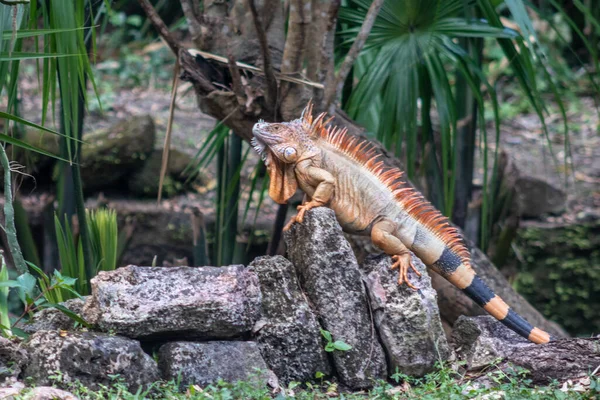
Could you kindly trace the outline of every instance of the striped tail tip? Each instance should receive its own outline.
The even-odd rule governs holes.
[[[463,291],[467,295],[491,315],[513,331],[534,343],[539,344],[550,342],[550,335],[546,332],[533,326],[513,310],[498,296],[488,287],[484,281],[480,279],[477,275],[473,275],[473,279],[467,287],[460,287]]]

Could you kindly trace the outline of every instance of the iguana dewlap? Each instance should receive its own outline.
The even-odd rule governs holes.
[[[377,158],[381,156],[368,141],[360,141],[348,135],[345,129],[326,127],[325,113],[312,120],[312,105],[308,105],[300,119],[281,123],[268,123],[260,121],[253,128],[254,137],[253,145],[266,164],[270,178],[269,195],[279,203],[286,203],[299,187],[306,195],[305,201],[298,208],[299,212],[289,223],[301,223],[305,212],[313,207],[326,206],[333,209],[340,224],[345,231],[356,234],[371,235],[372,242],[393,258],[393,268],[399,268],[399,284],[405,283],[414,288],[407,278],[408,269],[412,267],[409,249],[427,265],[463,291],[490,314],[514,331],[535,343],[544,343],[550,340],[549,334],[531,325],[515,312],[476,275],[470,264],[470,255],[456,229],[449,225],[448,220],[415,190],[405,186],[401,179],[402,173],[399,169],[386,167]]]

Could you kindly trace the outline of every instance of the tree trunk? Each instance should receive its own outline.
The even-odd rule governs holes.
[[[194,33],[200,32],[201,37],[194,37],[194,43],[203,45],[201,49],[187,50],[172,36],[148,0],[138,0],[158,32],[178,57],[183,79],[193,84],[201,111],[221,121],[248,142],[252,137],[252,128],[259,118],[268,121],[293,119],[298,117],[309,99],[313,99],[315,111],[323,111],[326,107],[323,92],[327,92],[336,81],[333,59],[333,39],[340,0],[290,0],[285,11],[278,0],[229,0],[226,4],[203,0],[180,0],[189,9],[194,1],[204,1],[204,15],[198,16],[187,12],[188,25],[195,27]],[[547,320],[512,289],[510,285],[480,251],[473,249],[473,266],[511,306],[534,324],[558,336],[564,336],[564,331]],[[442,278],[433,280],[439,295],[440,309],[447,322],[453,323],[459,314],[474,315],[482,312],[473,302]],[[365,131],[339,109],[335,109],[333,124],[347,127],[350,135],[366,138]],[[382,159],[388,165],[402,168],[402,164],[379,144],[375,143],[383,155]],[[277,97],[274,109],[272,104],[273,76],[277,77]],[[265,73],[234,62],[241,62],[260,68],[266,68]],[[302,13],[307,10],[321,10],[321,13]],[[286,11],[290,20],[285,32]],[[305,64],[311,71],[298,71]],[[315,82],[306,81],[305,76],[319,80]],[[305,9],[301,12],[297,9],[300,4]]]

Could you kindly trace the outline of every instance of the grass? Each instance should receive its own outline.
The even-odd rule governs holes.
[[[109,399],[130,400],[153,399],[210,399],[218,400],[241,399],[255,400],[292,398],[301,400],[316,399],[344,399],[348,400],[371,399],[538,399],[596,399],[600,394],[600,377],[587,377],[583,381],[575,380],[570,384],[562,384],[556,381],[546,387],[537,387],[528,379],[526,370],[517,368],[504,372],[494,366],[490,367],[491,371],[484,374],[489,385],[476,385],[463,374],[445,366],[421,378],[413,378],[400,374],[394,374],[391,379],[391,383],[381,380],[376,382],[372,390],[357,392],[342,392],[336,383],[322,380],[315,384],[291,382],[288,386],[277,391],[253,379],[231,383],[221,381],[203,388],[193,385],[182,388],[174,381],[154,383],[151,387],[133,393],[128,390],[118,376],[114,377],[115,383],[109,387],[104,385],[98,390],[90,390],[80,383],[70,384],[69,389],[72,393],[82,399]],[[27,388],[16,399],[26,399],[31,388]],[[60,375],[54,375],[54,379],[58,384],[62,380]]]

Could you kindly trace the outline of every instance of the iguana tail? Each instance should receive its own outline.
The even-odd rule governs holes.
[[[433,263],[433,268],[436,270],[450,282],[459,288],[469,297],[494,317],[506,326],[520,335],[537,344],[546,343],[550,341],[550,335],[546,332],[533,326],[508,306],[500,297],[496,295],[468,264],[464,262],[455,254],[447,248],[442,253],[437,262]]]

